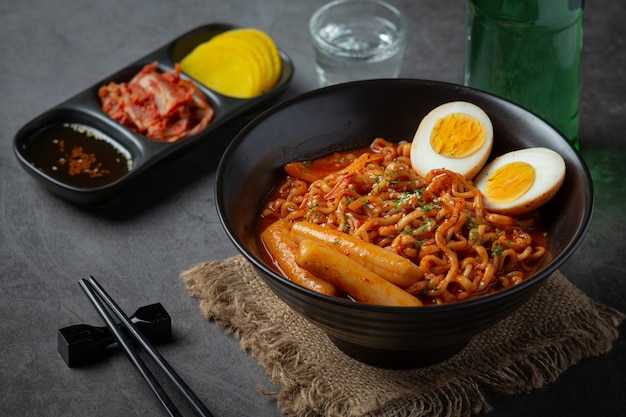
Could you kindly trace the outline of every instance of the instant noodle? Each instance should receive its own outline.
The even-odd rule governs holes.
[[[291,279],[279,265],[284,253],[268,243],[262,236],[268,226],[278,220],[285,221],[291,231],[289,235],[282,233],[298,251],[294,256],[297,266],[323,279],[328,280],[355,301],[388,305],[408,305],[397,297],[383,299],[374,293],[379,287],[367,279],[358,294],[351,291],[357,263],[414,298],[424,305],[456,302],[492,293],[519,283],[533,273],[546,252],[546,238],[541,230],[537,212],[518,218],[493,213],[484,208],[482,195],[472,182],[459,174],[445,169],[433,169],[423,178],[411,167],[409,142],[393,143],[377,137],[370,147],[332,154],[314,161],[295,162],[285,166],[286,177],[269,198],[262,212],[260,224],[260,235],[268,256],[279,271]],[[312,240],[334,249],[342,257],[324,255],[324,268],[313,267],[306,259],[303,247],[310,251],[316,247],[302,242]],[[389,271],[402,274],[399,258],[409,262],[415,269],[399,281],[387,275]],[[371,247],[381,248],[385,253],[373,253]],[[343,235],[351,244],[343,242]]]

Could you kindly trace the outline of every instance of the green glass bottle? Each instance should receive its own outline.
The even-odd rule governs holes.
[[[578,148],[578,133],[580,90],[580,66],[582,49],[584,0],[468,0],[466,61],[465,66],[465,84],[506,98],[536,113],[554,125]]]

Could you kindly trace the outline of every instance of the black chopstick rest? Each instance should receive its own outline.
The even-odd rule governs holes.
[[[93,276],[91,276],[85,279],[80,279],[79,284],[107,325],[120,345],[126,353],[128,358],[149,386],[167,413],[172,417],[182,417],[182,415],[153,374],[139,355],[131,340],[135,340],[154,362],[185,400],[195,414],[201,417],[213,417],[211,413],[191,389],[154,347],[138,328],[120,308]],[[132,338],[128,338],[125,331],[118,327],[113,316],[117,317],[124,330],[131,334]]]
[[[58,329],[58,351],[68,367],[81,367],[102,360],[108,350],[107,348],[116,342],[115,337],[107,327],[98,327],[85,324],[78,324]],[[159,302],[139,308],[130,318],[133,323],[150,342],[156,344],[165,342],[171,339],[171,318],[163,306]],[[127,332],[121,324],[117,327]]]

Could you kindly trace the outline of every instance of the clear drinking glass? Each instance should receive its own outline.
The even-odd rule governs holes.
[[[316,54],[316,66],[320,87],[354,80],[397,77],[400,71],[408,27],[406,17],[394,7],[382,1],[368,0],[337,0],[326,5],[315,12],[311,18],[309,26]]]

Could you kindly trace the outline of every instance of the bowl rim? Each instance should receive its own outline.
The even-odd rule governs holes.
[[[537,114],[509,100],[487,92],[463,85],[442,81],[411,78],[395,78],[393,79],[378,79],[354,81],[315,89],[290,98],[272,106],[258,115],[237,133],[222,155],[216,171],[215,194],[218,216],[225,231],[239,252],[258,270],[262,272],[261,277],[269,276],[282,285],[287,286],[300,293],[313,296],[319,300],[343,307],[370,312],[393,313],[410,312],[411,314],[447,312],[481,306],[486,303],[492,303],[524,291],[549,277],[571,257],[582,243],[589,229],[595,206],[595,197],[592,178],[588,167],[579,151],[553,125]],[[585,205],[582,219],[569,244],[546,265],[543,269],[516,285],[494,293],[468,300],[438,305],[429,305],[413,307],[384,306],[355,302],[319,293],[301,286],[282,276],[248,251],[244,243],[239,237],[225,214],[227,210],[223,203],[223,180],[224,172],[230,156],[240,147],[247,136],[256,126],[284,109],[302,101],[326,94],[330,91],[357,88],[361,85],[379,83],[405,83],[423,86],[435,86],[468,91],[474,94],[489,96],[497,101],[506,102],[523,111],[530,113],[548,126],[569,145],[582,169],[581,174],[590,191],[585,194]]]

